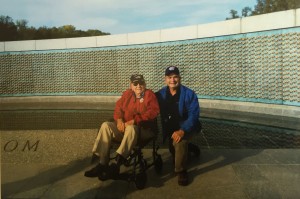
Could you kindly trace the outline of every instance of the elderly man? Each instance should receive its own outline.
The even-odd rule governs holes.
[[[126,90],[116,104],[114,112],[114,122],[105,122],[102,124],[97,136],[92,150],[93,154],[99,157],[99,164],[90,170],[85,172],[85,177],[98,177],[104,173],[107,172],[108,168],[111,144],[113,140],[121,143],[120,144],[116,152],[117,153],[116,160],[119,167],[130,154],[133,148],[137,143],[138,130],[141,129],[140,136],[141,141],[148,140],[154,136],[153,127],[153,123],[159,112],[159,106],[155,94],[150,90],[146,88],[146,84],[143,75],[136,74],[131,76],[130,81],[130,89]]]
[[[169,149],[173,156],[175,163],[175,171],[178,175],[178,184],[184,186],[188,184],[187,163],[188,154],[189,150],[196,154],[198,157],[200,150],[196,145],[192,145],[189,141],[191,138],[193,133],[200,131],[201,125],[199,121],[199,117],[200,109],[197,96],[194,91],[181,84],[181,78],[180,73],[178,68],[174,66],[169,66],[165,71],[165,80],[166,86],[157,92],[157,96],[161,112],[162,123],[164,139],[169,139]]]

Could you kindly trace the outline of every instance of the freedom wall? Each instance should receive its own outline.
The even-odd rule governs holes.
[[[300,9],[298,9],[211,23],[134,33],[92,37],[40,40],[0,42],[0,102],[2,110],[16,109],[18,106],[35,108],[40,107],[39,103],[58,105],[63,102],[80,106],[88,103],[111,102],[116,100],[129,85],[129,76],[134,73],[144,74],[148,88],[156,91],[164,85],[164,71],[167,66],[174,65],[180,68],[183,84],[191,88],[197,93],[201,107],[261,113],[294,117],[300,117]]]

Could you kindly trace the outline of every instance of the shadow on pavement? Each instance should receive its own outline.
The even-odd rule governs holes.
[[[71,176],[76,173],[82,171],[84,167],[86,167],[88,160],[89,162],[88,158],[85,158],[85,159],[73,161],[66,165],[61,166],[49,169],[46,170],[41,172],[34,176],[20,180],[15,181],[13,182],[5,183],[1,185],[2,191],[2,197],[5,197],[4,198],[13,194],[16,194],[28,191],[34,189],[38,187],[50,185],[60,180],[68,177]],[[22,166],[19,166],[19,169],[22,169]],[[26,170],[23,171],[26,172]]]

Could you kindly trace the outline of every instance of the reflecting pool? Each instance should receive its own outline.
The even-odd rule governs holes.
[[[300,148],[300,119],[296,118],[286,118],[260,114],[233,112],[209,109],[202,109],[200,118],[203,127],[202,131],[195,136],[193,141],[201,146],[201,148]],[[18,110],[14,111],[0,111],[1,130],[6,131],[10,131],[47,130],[55,130],[90,129],[96,130],[100,127],[101,123],[111,118],[113,114],[113,110]],[[161,136],[157,137],[161,140]]]

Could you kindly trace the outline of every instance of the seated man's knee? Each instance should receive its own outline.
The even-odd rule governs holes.
[[[111,122],[103,122],[101,126],[101,128],[109,128],[109,123]]]
[[[181,140],[181,141],[177,143],[173,142],[173,144],[175,151],[179,149],[187,148],[188,146],[188,141],[184,139]]]
[[[101,125],[100,130],[99,132],[105,133],[104,132],[108,133],[111,132],[111,122],[103,122]]]
[[[130,133],[128,134],[136,135],[137,131],[138,131],[138,127],[135,125],[128,125],[127,127],[126,125],[125,132],[126,133]]]

